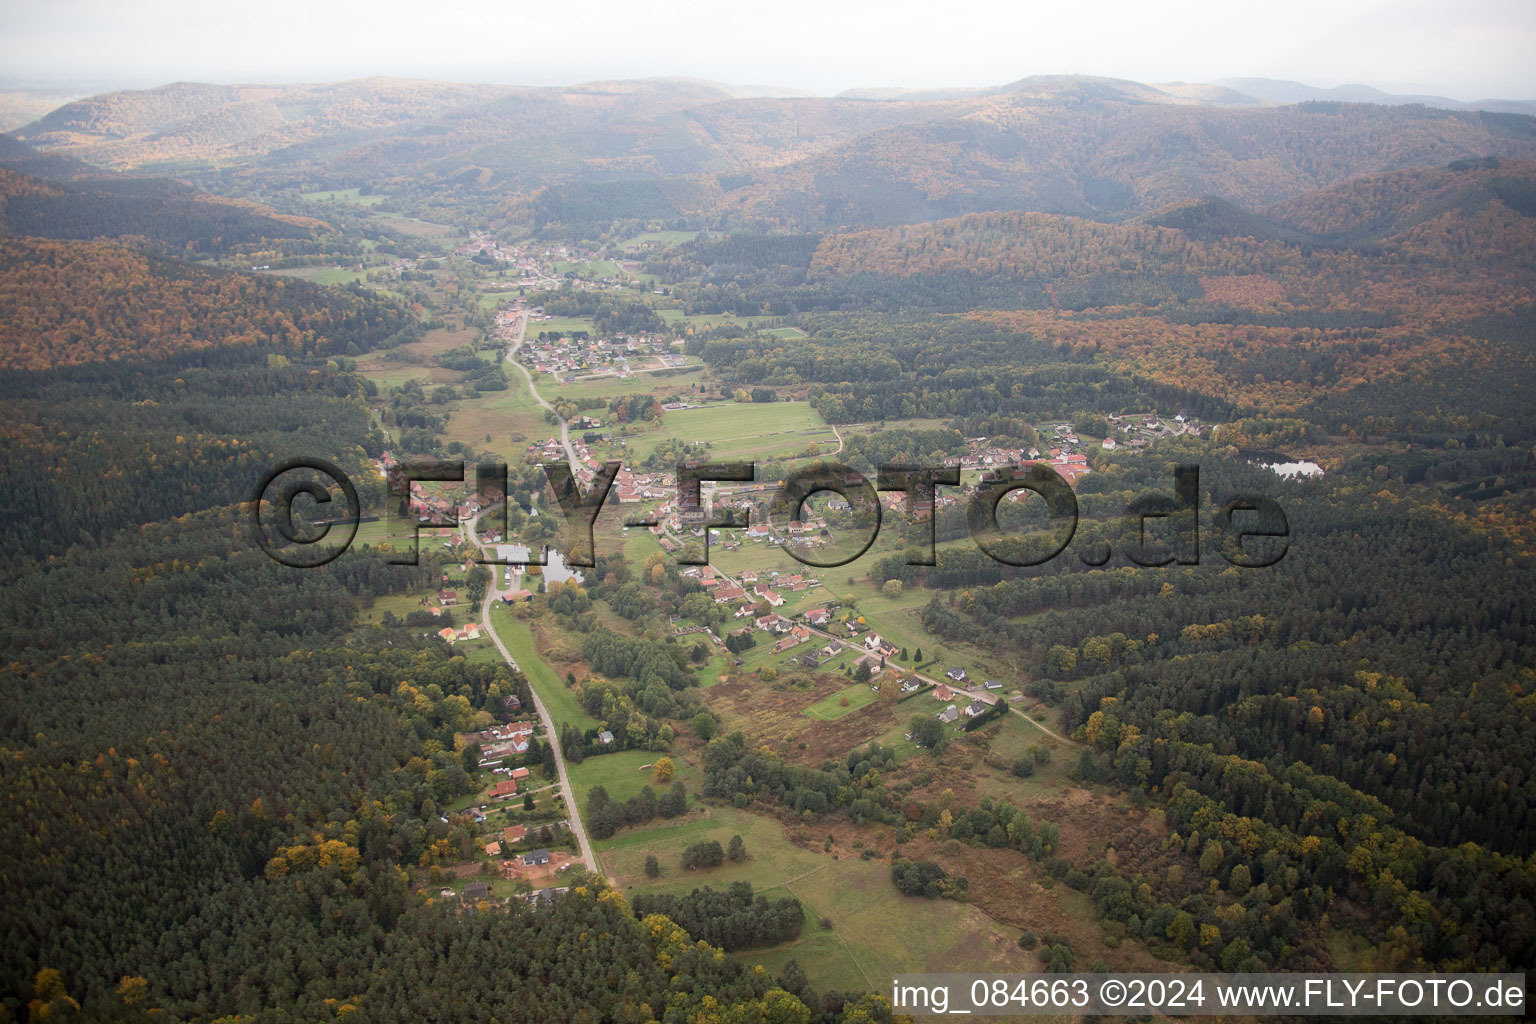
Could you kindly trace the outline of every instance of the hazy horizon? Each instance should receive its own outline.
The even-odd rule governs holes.
[[[1156,83],[1208,83],[1231,78],[1270,78],[1324,89],[1361,84],[1392,93],[1429,94],[1460,101],[1536,99],[1536,4],[1477,1],[1447,12],[1423,0],[1406,3],[1305,1],[1278,17],[1263,17],[1204,0],[1155,10],[1120,0],[1084,11],[994,5],[971,0],[948,6],[940,19],[929,6],[903,2],[863,11],[792,0],[763,25],[749,11],[724,9],[694,0],[666,0],[641,7],[603,4],[543,12],[437,7],[424,19],[418,8],[392,0],[315,7],[288,0],[248,9],[159,0],[123,10],[102,0],[68,0],[47,6],[0,7],[0,52],[7,67],[0,88],[84,92],[148,88],[183,80],[226,84],[321,82],[376,76],[536,86],[567,85],[596,80],[675,77],[831,95],[851,89],[984,88],[1036,75],[1075,74]]]

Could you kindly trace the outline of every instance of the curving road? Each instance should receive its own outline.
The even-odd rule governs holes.
[[[553,752],[559,784],[564,795],[570,829],[576,837],[581,858],[591,872],[601,873],[601,868],[582,820],[575,791],[570,781],[557,727],[547,708],[530,683],[529,689],[535,709],[544,728],[545,738]],[[494,602],[499,600],[503,590],[494,566],[491,566],[491,577],[482,603],[481,618],[485,633],[490,637],[503,658],[514,671],[521,671],[515,660],[493,626],[491,611]],[[476,528],[480,515],[461,524],[470,542],[478,547]]]
[[[538,391],[528,368],[514,357],[524,343],[528,321],[528,313],[524,312],[520,320],[516,338],[508,348],[506,359],[518,367],[525,379],[531,395],[540,406],[555,415],[560,424],[561,432],[561,442],[566,452],[573,476],[579,471],[581,464],[570,441],[568,423]]]

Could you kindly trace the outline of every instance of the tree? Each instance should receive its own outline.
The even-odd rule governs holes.
[[[660,874],[660,865],[656,856],[652,855],[647,855],[644,865],[644,872],[647,877],[652,878],[657,878]]]
[[[899,596],[903,588],[902,580],[893,578],[886,581],[882,586],[882,592],[888,596]]]
[[[718,722],[708,711],[701,711],[692,719],[692,728],[695,735],[706,743],[715,736],[718,731]]]
[[[653,772],[655,780],[661,784],[667,784],[672,780],[675,770],[674,762],[668,757],[658,758],[654,766]]]
[[[523,797],[523,809],[526,811],[530,811],[534,810],[535,802],[532,792],[526,792]]]
[[[909,723],[909,728],[914,742],[920,746],[934,751],[936,755],[941,752],[946,742],[946,735],[942,724],[935,716],[919,713],[912,716]]]
[[[733,862],[741,862],[745,860],[747,855],[742,837],[739,835],[733,835],[729,841],[727,855],[728,859]]]
[[[717,840],[702,840],[689,845],[684,849],[681,860],[683,870],[694,870],[698,868],[719,866],[724,860],[724,849]]]
[[[859,663],[853,675],[855,682],[862,683],[867,683],[872,676],[873,671],[869,662],[865,660]]]

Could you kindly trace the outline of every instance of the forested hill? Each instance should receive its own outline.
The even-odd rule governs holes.
[[[415,566],[390,565],[373,550],[353,550],[319,571],[282,568],[253,545],[242,505],[255,481],[284,454],[320,455],[341,463],[366,488],[365,457],[380,448],[342,347],[383,344],[400,325],[394,304],[363,296],[165,265],[109,244],[7,240],[13,303],[37,318],[51,301],[88,315],[100,303],[99,350],[79,349],[77,365],[1,373],[7,416],[0,457],[7,525],[0,604],[0,848],[1,1020],[483,1021],[689,1021],[723,1006],[743,1019],[891,1024],[889,1008],[875,998],[813,992],[790,973],[783,983],[695,940],[664,916],[638,916],[603,880],[568,871],[565,894],[547,903],[441,901],[431,881],[478,849],[468,830],[439,811],[474,791],[479,747],[456,748],[455,735],[490,723],[509,695],[532,702],[525,680],[500,661],[472,661],[388,616],[378,626],[360,626],[358,612],[379,599],[434,588],[445,567],[432,550]],[[196,346],[111,348],[169,323],[175,313]]]
[[[311,219],[280,215],[257,205],[212,197],[174,180],[101,177],[61,181],[41,181],[0,168],[0,222],[6,234],[65,239],[135,238],[178,254],[221,254],[239,246],[280,239],[310,239],[323,224]]]
[[[912,223],[993,210],[1055,211],[1123,219],[1207,195],[1256,210],[1365,175],[1486,157],[1536,159],[1536,119],[1521,114],[1363,103],[1311,102],[1279,107],[1227,102],[1223,93],[1065,76],[1028,79],[992,90],[897,94],[880,98],[751,96],[709,83],[659,79],[540,89],[374,80],[307,86],[213,86],[184,83],[145,91],[111,93],[68,104],[15,134],[47,152],[121,170],[186,176],[209,188],[270,195],[278,190],[365,187],[409,207],[492,216],[523,229],[592,233],[618,218],[682,220],[693,226],[745,225],[812,230],[841,226]]]
[[[139,250],[111,243],[58,241],[27,238],[4,238],[0,240],[0,300],[7,312],[0,330],[0,368],[38,370],[91,362],[151,359],[232,345],[259,345],[283,354],[351,355],[377,347],[411,326],[411,316],[404,306],[381,297],[323,289],[302,281],[208,270],[149,256]]]

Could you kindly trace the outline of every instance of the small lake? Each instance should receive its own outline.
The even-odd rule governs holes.
[[[548,564],[542,567],[542,574],[547,583],[562,583],[568,580],[573,580],[578,583],[584,582],[582,574],[569,566],[562,552],[546,547],[545,551]],[[518,544],[502,544],[495,546],[496,554],[499,559],[517,562],[527,562],[531,557],[530,549],[526,546]],[[514,571],[522,571],[519,567],[513,566]]]

